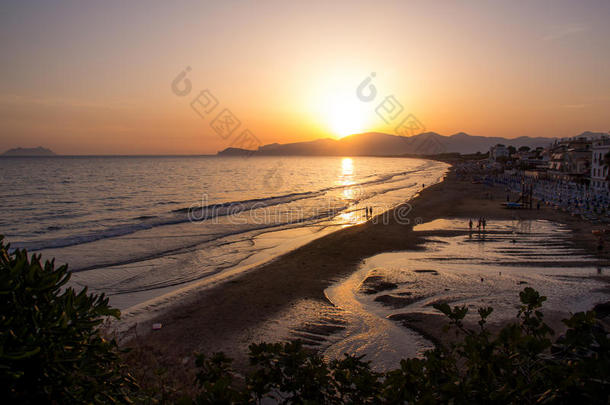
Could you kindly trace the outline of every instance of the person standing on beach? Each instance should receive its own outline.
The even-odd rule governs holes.
[[[482,221],[482,226],[483,230],[485,230],[486,224],[486,220],[483,216]]]
[[[469,221],[469,228],[471,232],[473,227],[473,222],[471,218]]]

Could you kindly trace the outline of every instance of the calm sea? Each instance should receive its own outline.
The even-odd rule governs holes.
[[[448,166],[442,163],[415,159],[357,157],[351,158],[323,157],[38,157],[36,158],[0,158],[0,231],[13,248],[20,247],[39,252],[46,258],[56,257],[59,263],[67,262],[74,273],[73,283],[108,293],[114,305],[125,309],[185,285],[241,266],[246,269],[334,230],[367,220],[363,207],[374,207],[374,213],[378,214],[415,195],[423,185],[439,182]]]

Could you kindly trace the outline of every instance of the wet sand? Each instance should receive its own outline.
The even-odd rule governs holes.
[[[408,215],[411,224],[399,223],[391,212],[388,223],[378,220],[347,228],[318,239],[258,268],[228,282],[200,292],[195,298],[138,327],[138,336],[129,345],[139,348],[130,354],[133,364],[148,367],[167,367],[175,377],[187,374],[192,365],[194,352],[210,353],[221,351],[236,359],[234,364],[238,370],[246,365],[247,345],[261,338],[260,329],[272,329],[274,320],[294,307],[311,304],[315,311],[324,311],[318,317],[330,319],[317,324],[317,328],[327,328],[330,335],[341,328],[341,319],[335,319],[324,293],[326,288],[356,271],[363,259],[383,252],[421,249],[426,240],[427,232],[413,232],[414,223],[428,222],[438,218],[477,218],[483,215],[490,220],[544,219],[565,224],[572,230],[574,247],[598,255],[598,265],[609,266],[610,258],[607,241],[605,251],[600,254],[596,251],[597,239],[591,231],[595,226],[562,212],[546,207],[536,210],[508,210],[500,207],[507,195],[502,188],[473,184],[470,180],[460,181],[450,172],[445,181],[424,190],[410,202],[412,208]],[[414,316],[401,321],[435,341],[442,339],[436,332],[441,321],[438,316]],[[142,335],[142,331],[150,331],[153,322],[162,322],[163,329]]]
[[[430,342],[438,343],[455,337],[453,333],[443,333],[442,325],[448,321],[432,305],[443,302],[453,306],[465,306],[470,310],[464,322],[477,330],[477,308],[492,306],[494,310],[487,320],[491,330],[496,330],[515,319],[519,294],[525,287],[532,287],[548,298],[542,309],[546,321],[558,334],[564,331],[560,320],[575,312],[584,311],[608,300],[607,284],[598,277],[599,260],[572,245],[572,232],[564,225],[545,220],[487,220],[486,231],[469,231],[466,219],[439,219],[413,227],[413,231],[427,238],[423,251],[399,251],[382,253],[365,259],[356,271],[345,280],[325,290],[329,299],[337,308],[343,309],[349,321],[342,337],[321,348],[328,358],[338,358],[345,352],[366,356],[377,370],[383,371],[398,368],[400,359],[420,356],[431,347]],[[405,331],[416,330],[428,340],[423,342],[421,338]]]

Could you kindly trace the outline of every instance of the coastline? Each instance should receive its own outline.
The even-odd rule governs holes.
[[[451,169],[445,181],[426,188],[410,201],[409,224],[399,223],[395,214],[402,206],[389,210],[388,221],[371,221],[340,230],[313,241],[251,271],[222,284],[200,292],[192,299],[178,305],[143,325],[149,332],[152,322],[162,322],[163,328],[132,340],[127,346],[137,348],[131,358],[132,362],[171,369],[175,376],[188,374],[192,368],[193,352],[209,353],[222,351],[236,360],[234,365],[238,370],[246,366],[247,345],[255,340],[257,328],[273,319],[287,309],[306,299],[329,305],[324,292],[327,287],[356,271],[363,259],[384,252],[421,249],[429,233],[413,231],[414,222],[427,222],[440,218],[476,218],[482,216],[492,220],[515,219],[543,219],[565,224],[572,232],[573,246],[596,255],[596,237],[591,233],[592,225],[568,214],[544,206],[539,210],[507,210],[499,206],[506,194],[500,187],[491,187],[458,180]],[[441,321],[440,316],[429,319],[417,319],[408,326],[431,340],[443,339],[437,333]],[[610,257],[607,251],[598,256],[599,265],[608,266]]]

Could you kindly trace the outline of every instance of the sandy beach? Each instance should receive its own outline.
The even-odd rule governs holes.
[[[342,328],[338,318],[333,321],[333,309],[325,295],[325,290],[331,285],[355,272],[364,259],[384,252],[421,250],[427,239],[435,235],[456,235],[463,231],[441,230],[413,230],[415,224],[426,223],[441,218],[457,218],[467,223],[468,218],[486,217],[488,221],[515,220],[546,220],[563,224],[572,231],[571,242],[573,247],[596,257],[587,266],[608,267],[610,256],[607,248],[601,253],[597,251],[597,237],[591,233],[596,226],[560,211],[544,206],[537,210],[510,210],[502,208],[501,203],[507,196],[502,188],[475,184],[469,179],[460,180],[451,171],[443,182],[424,189],[417,197],[410,201],[409,222],[397,221],[394,213],[387,214],[388,221],[376,220],[341,230],[316,240],[230,281],[203,291],[187,303],[176,306],[147,324],[139,325],[137,337],[127,345],[136,348],[130,355],[130,361],[137,366],[145,365],[147,369],[162,367],[172,370],[170,378],[179,379],[191,373],[194,352],[207,353],[222,351],[235,359],[234,366],[239,370],[246,366],[247,345],[269,335],[268,331],[273,329],[273,322],[292,308],[309,304],[314,315],[327,320],[316,325],[329,335]],[[439,315],[406,314],[395,319],[432,341],[437,342],[447,338],[439,332],[444,321]],[[552,327],[561,328],[560,318],[566,314],[559,313],[548,318]],[[143,334],[155,322],[163,323],[163,329]],[[603,273],[592,277],[607,281],[607,277]]]

